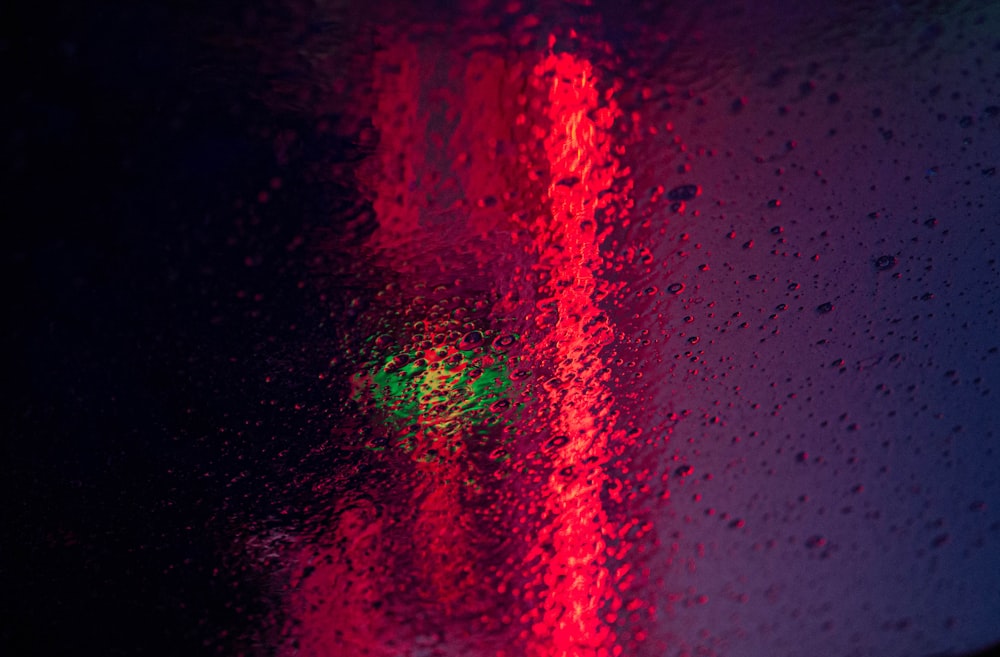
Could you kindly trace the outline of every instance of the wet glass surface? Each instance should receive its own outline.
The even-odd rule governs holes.
[[[224,654],[294,656],[885,656],[967,654],[1000,641],[999,403],[1000,201],[1000,8],[982,3],[843,3],[832,7],[775,3],[363,3],[285,1],[253,7],[157,5],[53,11],[43,37],[11,30],[0,42],[12,75],[5,176],[24,228],[4,253],[19,319],[7,328],[19,390],[8,418],[11,513],[3,573],[11,597],[3,639],[21,655],[101,647],[105,654]],[[37,52],[44,77],[17,63]]]

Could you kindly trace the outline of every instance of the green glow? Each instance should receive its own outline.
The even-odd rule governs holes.
[[[355,399],[367,399],[388,416],[389,422],[398,430],[406,430],[399,440],[403,449],[412,449],[412,439],[418,431],[430,429],[441,437],[448,437],[484,424],[495,416],[489,406],[503,398],[510,385],[509,372],[506,355],[485,349],[480,354],[470,350],[460,351],[452,346],[431,350],[389,354],[380,362],[376,361],[367,371],[355,376]],[[459,449],[458,445],[446,440],[441,449],[453,453]]]

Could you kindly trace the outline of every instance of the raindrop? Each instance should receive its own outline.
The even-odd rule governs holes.
[[[817,311],[821,314],[825,314],[831,312],[834,308],[833,302],[825,302],[817,306]]]
[[[668,201],[686,201],[692,199],[701,194],[701,189],[698,185],[688,184],[672,188],[667,194]]]
[[[548,449],[557,449],[562,447],[569,443],[569,438],[564,435],[560,435],[552,438],[546,443],[545,448]]]
[[[499,336],[493,340],[493,348],[498,351],[505,351],[515,344],[517,340],[517,337],[511,334]]]
[[[826,546],[827,542],[827,539],[819,535],[813,535],[806,540],[806,547],[811,548],[809,549]]]
[[[467,351],[472,350],[480,346],[484,343],[485,339],[481,331],[473,330],[464,335],[458,343],[457,348],[462,351]]]
[[[398,354],[391,359],[384,367],[385,371],[391,373],[399,371],[410,362],[409,356],[405,354]]]
[[[678,282],[670,284],[666,290],[672,294],[678,294],[684,290],[684,284]]]
[[[895,257],[890,255],[882,255],[876,259],[875,264],[876,269],[880,271],[885,271],[891,269],[896,265],[897,261]]]

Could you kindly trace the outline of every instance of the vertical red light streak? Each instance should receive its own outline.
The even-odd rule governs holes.
[[[539,306],[547,311],[537,319],[545,330],[537,345],[537,356],[552,359],[553,375],[545,389],[553,413],[551,431],[566,438],[565,445],[554,451],[551,475],[545,493],[544,513],[551,519],[528,558],[540,557],[543,590],[541,608],[534,614],[530,655],[557,657],[611,655],[614,636],[606,617],[620,606],[605,563],[607,515],[600,498],[607,479],[605,469],[614,418],[612,393],[604,383],[610,375],[599,353],[612,340],[612,332],[597,302],[605,291],[595,273],[600,264],[597,210],[605,203],[618,171],[608,132],[617,116],[614,102],[602,103],[591,63],[568,54],[548,54],[536,68],[531,82],[545,90],[548,131],[542,141],[549,177],[546,193],[550,215],[538,217],[530,227],[538,260],[536,267],[547,280],[541,284]]]

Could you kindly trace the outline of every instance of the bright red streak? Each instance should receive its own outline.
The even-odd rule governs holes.
[[[547,328],[540,340],[537,354],[553,359],[555,381],[546,387],[550,408],[558,410],[551,419],[553,433],[565,436],[569,441],[554,453],[553,472],[545,493],[545,512],[553,518],[528,560],[551,549],[540,577],[547,589],[532,628],[531,655],[558,657],[606,656],[615,638],[605,616],[620,605],[605,565],[607,515],[599,497],[608,477],[604,471],[613,422],[613,398],[605,383],[609,375],[599,351],[613,339],[607,318],[597,304],[604,291],[594,272],[600,267],[597,209],[606,203],[619,167],[612,154],[609,132],[618,113],[614,104],[601,102],[591,64],[567,54],[549,54],[534,70],[532,83],[546,92],[549,129],[542,142],[549,173],[546,195],[550,210],[531,224],[532,248],[539,255],[536,268],[547,273],[547,280],[539,290],[546,313],[537,318],[541,328]]]

